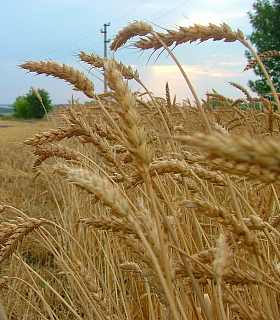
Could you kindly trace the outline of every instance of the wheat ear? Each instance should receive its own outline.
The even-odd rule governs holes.
[[[90,98],[94,98],[94,85],[83,73],[76,69],[72,67],[70,67],[65,64],[60,64],[55,62],[49,61],[46,62],[42,61],[36,62],[32,61],[28,61],[25,63],[20,65],[21,68],[28,70],[31,72],[35,72],[38,74],[44,74],[48,76],[50,75],[54,77],[62,79],[72,84],[76,90],[81,91]]]
[[[153,30],[150,24],[147,23],[143,21],[135,21],[124,28],[116,35],[113,42],[111,43],[110,48],[111,50],[115,51],[122,46],[130,39],[133,37],[140,35],[140,36],[144,36],[149,33]]]
[[[194,24],[194,26],[188,27],[179,27],[179,31],[173,30],[168,30],[166,34],[161,33],[157,33],[157,36],[153,35],[148,37],[148,39],[142,39],[134,43],[135,47],[142,50],[152,49],[157,50],[163,47],[159,39],[163,42],[169,47],[175,43],[176,46],[183,43],[189,42],[191,43],[198,40],[202,42],[212,39],[215,41],[222,40],[226,42],[233,42],[239,39],[244,39],[243,33],[239,30],[235,33],[228,25],[224,23],[220,26],[211,23],[207,26],[203,26],[198,24]]]
[[[270,50],[265,52],[264,52],[260,54],[259,55],[260,60],[262,61],[268,58],[269,57],[280,56],[280,52],[275,50]],[[244,69],[244,71],[249,70],[251,68],[255,67],[257,63],[258,63],[256,59],[252,59],[254,60],[250,61]]]
[[[105,205],[110,207],[115,215],[119,217],[125,217],[131,214],[132,212],[129,202],[125,198],[122,194],[117,187],[113,186],[108,180],[95,173],[81,169],[71,169],[66,166],[58,165],[54,168],[58,173],[64,175],[78,187],[85,190],[91,194],[95,194],[102,200]]]
[[[108,81],[108,85],[114,92],[115,90],[114,97],[119,104],[121,110],[117,110],[125,123],[124,132],[127,140],[123,142],[127,144],[128,150],[133,154],[135,158],[139,163],[143,163],[148,164],[152,159],[154,154],[152,148],[148,145],[147,140],[147,136],[146,132],[141,123],[141,117],[136,107],[136,98],[131,92],[129,88],[127,83],[123,81],[123,77],[121,72],[117,68],[116,63],[112,59],[104,62],[104,67],[105,71],[104,74]]]
[[[22,218],[19,218],[15,223],[15,227],[12,231],[12,235],[11,233],[8,237],[6,237],[5,241],[0,250],[0,263],[7,259],[16,249],[20,241],[22,241],[24,237],[35,229],[41,226],[42,222],[42,221],[34,218],[30,218],[22,220]],[[8,233],[10,232],[8,228]],[[3,230],[4,234],[5,230]]]
[[[65,128],[52,129],[48,131],[36,134],[31,138],[26,139],[23,143],[34,146],[41,145],[47,143],[53,142],[54,141],[58,141],[62,140],[66,138],[68,139],[74,136],[75,134],[75,129],[73,125]]]
[[[270,170],[273,172],[280,172],[280,157],[279,142],[273,139],[258,140],[247,137],[226,136],[216,133],[212,135],[207,135],[198,133],[191,136],[182,136],[174,137],[174,139],[192,147],[196,147],[208,152],[208,158],[214,159],[217,158],[222,158],[229,161],[234,161],[237,163],[247,163],[257,165],[265,169]]]
[[[108,61],[108,59],[107,58],[103,58],[98,55],[94,54],[89,55],[82,51],[81,52],[81,53],[77,55],[80,57],[81,61],[85,62],[90,65],[95,67],[104,69],[104,62]],[[122,62],[117,62],[115,61],[117,68],[127,80],[134,79],[138,80],[139,79],[139,75],[137,70],[133,71],[132,67],[124,65]]]
[[[79,156],[78,152],[73,149],[68,148],[68,147],[57,144],[51,144],[46,144],[37,146],[34,151],[34,154],[38,156],[34,164],[34,167],[40,166],[45,160],[51,157],[58,157],[63,158],[67,160],[77,160],[78,162]]]
[[[217,279],[217,282],[221,282],[223,277],[226,275],[228,275],[231,269],[232,263],[232,255],[233,255],[228,244],[227,244],[225,236],[222,234],[217,240],[217,249],[214,253],[215,259],[213,266],[214,272]]]

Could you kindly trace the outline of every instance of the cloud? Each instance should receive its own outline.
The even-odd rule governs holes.
[[[234,62],[225,61],[223,62],[219,62],[219,65],[234,66],[244,65],[243,64],[241,61],[234,61],[236,62],[232,61]]]
[[[239,24],[246,19],[248,10],[249,12],[252,8],[253,0],[218,0],[214,1],[204,0],[200,0],[193,4],[187,12],[183,12],[185,18],[178,22],[178,26],[184,26],[186,27],[191,26],[195,23],[203,25],[207,25],[211,23],[219,25],[224,22],[230,25],[235,28],[237,23]]]
[[[208,75],[211,77],[222,77],[220,78],[228,77],[232,77],[236,76],[236,74],[223,69],[215,68],[211,68],[207,66],[197,65],[182,65],[182,66],[184,70],[187,74]],[[170,66],[162,65],[160,66],[151,66],[152,71],[155,75],[156,74],[164,76],[164,73],[167,77],[178,78],[182,78],[182,76],[177,66]]]
[[[196,13],[186,16],[186,18],[178,23],[179,26],[187,27],[192,25],[193,27],[194,23],[203,25],[207,25],[211,23],[218,25],[222,24],[222,23],[235,18],[242,18],[246,16],[246,12],[231,12],[233,13],[228,12],[222,13],[217,14],[212,12],[198,12],[200,13]]]
[[[250,74],[244,74],[240,75],[240,73],[233,72],[227,68],[223,69],[218,67],[212,67],[201,65],[184,65],[182,66],[200,98],[205,98],[205,94],[213,89],[217,90],[220,93],[233,99],[240,98],[240,92],[228,84],[231,81],[237,82],[246,87],[247,87],[247,83],[250,78]],[[172,97],[176,94],[177,100],[180,103],[184,99],[188,98],[192,101],[194,100],[186,82],[184,79],[177,66],[157,65],[159,66],[137,67],[138,71],[139,69],[141,79],[148,89],[152,91],[154,95],[164,97],[165,95],[165,87],[166,83],[168,81]]]

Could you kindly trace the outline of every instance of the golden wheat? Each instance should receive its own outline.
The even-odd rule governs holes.
[[[94,84],[82,73],[76,69],[72,67],[70,67],[65,64],[60,64],[55,62],[49,61],[45,62],[43,61],[37,62],[29,61],[20,65],[21,68],[29,70],[31,72],[36,72],[37,74],[41,74],[50,75],[54,77],[62,79],[74,85],[75,89],[83,92],[90,98],[94,98]]]
[[[259,57],[262,61],[270,57],[279,56],[280,56],[280,53],[278,51],[274,50],[270,50],[265,52],[264,52],[259,55]],[[248,63],[244,70],[244,71],[249,70],[251,68],[255,67],[257,65],[257,61],[258,60],[254,59]]]
[[[6,146],[1,146],[1,164],[0,177],[4,187],[1,191],[0,251],[1,269],[0,288],[9,317],[17,319],[57,318],[62,319],[222,319],[279,319],[278,295],[280,291],[279,274],[280,251],[278,247],[280,206],[279,199],[280,156],[279,151],[279,113],[273,109],[279,102],[251,96],[246,88],[231,81],[243,96],[233,101],[214,90],[201,103],[193,90],[196,106],[187,99],[181,104],[174,99],[172,104],[168,82],[165,97],[154,97],[141,81],[138,72],[120,62],[81,52],[78,56],[82,61],[104,73],[111,91],[96,96],[93,83],[76,69],[53,62],[27,62],[21,66],[32,72],[49,75],[65,80],[94,100],[83,105],[73,99],[68,106],[55,111],[50,116],[56,129],[42,126],[33,137],[23,143],[33,147],[33,155],[29,153],[26,162]],[[117,34],[111,46],[113,50],[119,49],[135,36],[143,37],[132,45],[140,50],[164,48],[172,56],[190,87],[190,83],[180,64],[169,47],[188,42],[212,40],[229,42],[238,41],[251,50],[241,31],[233,31],[227,24],[185,27],[158,34],[147,22],[135,21]],[[144,95],[132,91],[126,80],[136,80],[144,89]],[[28,217],[20,210],[8,205],[12,200],[33,218]],[[36,170],[35,178],[30,172],[30,162],[35,160]],[[40,217],[44,212],[49,219]],[[23,249],[17,250],[21,241]],[[7,165],[8,154],[11,159]]]

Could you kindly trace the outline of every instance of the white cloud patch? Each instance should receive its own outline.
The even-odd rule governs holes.
[[[232,12],[234,13],[226,12],[221,14],[221,13],[217,14],[213,12],[198,12],[200,13],[195,13],[185,17],[185,19],[179,22],[178,25],[183,27],[187,27],[192,26],[195,24],[207,25],[211,23],[218,25],[222,24],[222,23],[235,18],[242,18],[246,16],[246,12]]]
[[[191,26],[195,23],[203,25],[207,25],[211,23],[218,25],[224,22],[228,24],[233,28],[236,28],[236,23],[239,28],[242,26],[238,25],[243,21],[248,20],[247,15],[248,11],[252,10],[253,0],[218,0],[214,1],[204,0],[198,0],[200,1],[193,2],[191,6],[188,11],[184,11],[182,12],[185,18],[178,22],[177,25],[186,27]]]
[[[243,65],[243,62],[239,61],[235,61],[229,62],[230,61],[226,61],[222,62],[219,62],[219,65],[222,65],[231,66],[229,67],[234,66],[238,66]]]
[[[206,66],[196,65],[192,66],[188,65],[183,65],[182,67],[187,74],[191,73],[194,74],[204,75],[208,75],[212,77],[232,77],[236,76],[236,74],[223,69],[213,68],[208,67]],[[164,74],[169,77],[182,78],[182,76],[177,66],[169,66],[163,65],[161,66],[152,66],[150,67],[152,70],[154,74],[163,75],[164,77]]]
[[[201,65],[184,65],[182,66],[189,78],[197,93],[200,98],[205,98],[205,94],[213,89],[224,95],[234,99],[242,97],[243,94],[228,84],[232,81],[239,83],[247,88],[247,83],[250,78],[250,74],[245,74],[235,73],[228,69],[206,67]],[[184,79],[177,66],[172,66],[160,65],[160,66],[138,67],[141,79],[153,94],[157,96],[164,97],[165,95],[165,86],[168,81],[172,98],[176,95],[177,99],[177,102],[181,103],[183,99],[189,98],[192,102],[194,100],[186,82]]]

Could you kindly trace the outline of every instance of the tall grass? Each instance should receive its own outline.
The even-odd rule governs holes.
[[[31,217],[28,212],[4,204],[0,207],[3,221],[0,228],[2,278],[0,284],[4,304],[10,319],[279,319],[279,209],[279,183],[280,165],[278,97],[266,71],[274,100],[270,101],[262,97],[252,98],[247,90],[236,83],[231,84],[240,90],[242,98],[233,101],[215,92],[207,94],[207,100],[200,101],[189,79],[169,47],[186,42],[213,40],[238,41],[253,51],[240,30],[234,32],[227,24],[191,27],[169,30],[164,34],[155,32],[148,23],[136,21],[119,32],[111,46],[114,51],[139,34],[142,38],[133,45],[142,50],[167,50],[178,66],[195,99],[195,104],[185,101],[181,104],[172,103],[168,85],[165,98],[153,96],[141,81],[138,72],[120,62],[81,52],[80,59],[91,66],[102,69],[110,90],[104,95],[95,95],[93,83],[77,70],[54,62],[27,62],[21,66],[30,71],[64,79],[94,100],[84,105],[74,101],[50,115],[59,127],[36,134],[23,142],[34,148],[34,169],[48,185],[53,201],[53,210],[44,213],[44,217]],[[146,99],[129,89],[128,80],[136,81],[144,87]],[[43,259],[38,252],[41,247],[46,253]],[[261,59],[253,52],[257,62],[262,64]],[[23,239],[22,248],[17,248]]]

